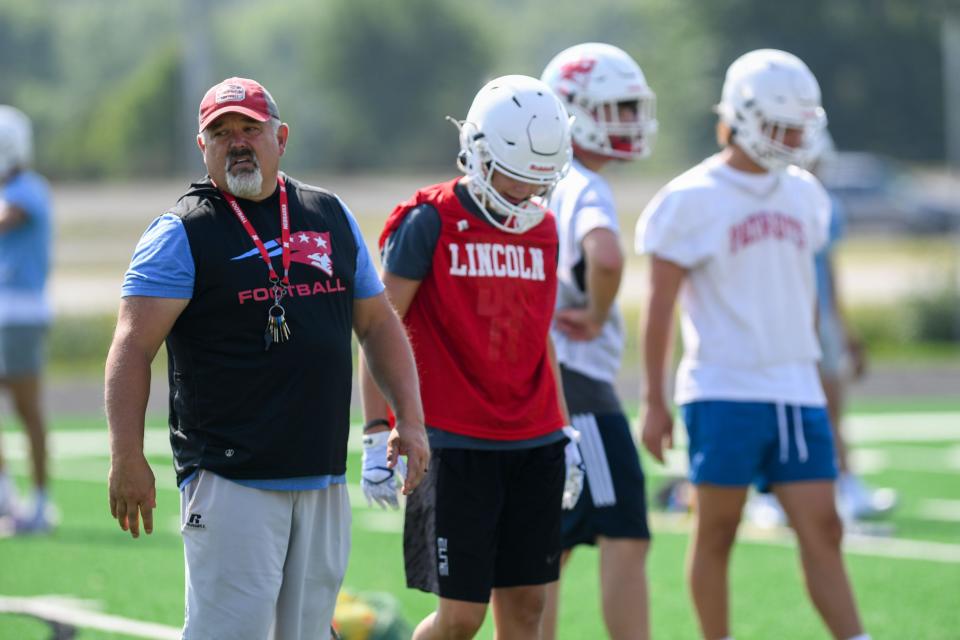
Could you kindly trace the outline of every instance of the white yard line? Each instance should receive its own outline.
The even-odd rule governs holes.
[[[924,412],[919,413],[867,414],[850,415],[846,420],[845,427],[848,441],[855,445],[866,443],[889,442],[960,441],[960,412]],[[55,459],[71,459],[109,455],[106,428],[99,430],[77,430],[53,431],[50,435],[50,448]],[[27,441],[22,431],[7,429],[3,434],[5,455],[11,460],[27,460]],[[167,429],[150,428],[145,431],[145,453],[160,456],[171,454]],[[349,451],[358,452],[361,448],[358,425],[354,425],[349,443]],[[960,467],[960,446],[950,454],[951,465],[954,469]],[[685,443],[682,425],[678,425],[677,434],[678,444]],[[674,450],[675,457],[685,457],[685,452]],[[674,463],[679,471],[685,463],[679,460]]]
[[[178,640],[181,636],[181,629],[155,623],[144,622],[89,610],[97,604],[70,598],[52,596],[24,597],[10,597],[0,596],[0,613],[10,613],[30,616],[44,620],[83,629],[95,629],[134,637],[164,640]]]
[[[845,417],[844,432],[849,442],[856,444],[871,442],[907,442],[960,440],[960,412],[922,412],[916,413],[855,414]]]
[[[956,544],[880,536],[865,535],[848,533],[844,536],[843,547],[845,553],[856,555],[960,564],[960,544]],[[738,540],[749,543],[785,547],[796,547],[796,541],[791,529],[781,527],[770,529],[751,526],[745,523],[738,532]],[[688,535],[691,529],[694,518],[686,514],[649,513],[653,534],[671,534]]]
[[[944,522],[955,522],[960,523],[960,500],[938,499],[925,499],[919,504],[914,512],[920,517],[924,519],[934,520]]]

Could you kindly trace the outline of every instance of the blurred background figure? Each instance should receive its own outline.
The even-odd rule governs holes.
[[[897,497],[895,490],[870,488],[851,468],[844,431],[843,417],[848,385],[862,378],[866,372],[867,359],[865,347],[846,316],[836,276],[834,257],[838,244],[846,232],[846,215],[843,205],[835,195],[828,192],[831,204],[828,242],[814,257],[817,295],[817,330],[822,355],[819,365],[819,374],[826,398],[828,415],[832,426],[839,473],[836,487],[838,512],[847,522],[881,517],[890,513],[896,505]],[[781,526],[786,524],[786,518],[777,500],[765,487],[761,487],[762,492],[755,495],[747,506],[748,517],[754,524],[762,526]],[[817,139],[811,153],[812,162],[807,168],[819,177],[821,169],[832,162],[837,152],[832,137],[825,128]]]
[[[586,470],[586,489],[574,507],[563,515],[562,566],[579,545],[599,547],[602,608],[607,632],[613,640],[649,638],[649,618],[645,562],[650,542],[646,511],[645,480],[626,414],[615,388],[625,345],[624,321],[617,302],[624,266],[617,212],[610,184],[602,173],[609,166],[650,156],[658,126],[655,114],[655,96],[637,62],[624,51],[607,43],[586,43],[567,48],[552,59],[541,78],[555,91],[572,117],[573,163],[551,197],[550,206],[556,215],[560,242],[557,309],[552,331],[565,397],[573,426],[580,432],[580,445]],[[550,640],[556,637],[559,582],[548,586],[548,609],[542,636]]]
[[[32,133],[30,119],[16,108],[0,104],[0,182],[3,186],[0,201],[0,384],[10,395],[15,412],[29,439],[33,478],[33,496],[27,507],[19,505],[15,488],[0,454],[0,517],[13,518],[16,533],[36,533],[48,531],[53,526],[48,512],[46,426],[40,401],[45,338],[51,318],[51,310],[45,294],[51,241],[51,209],[48,185],[42,177],[28,168],[32,157]]]
[[[838,242],[845,236],[846,226],[845,211],[837,198],[831,194],[831,217],[827,244],[815,257],[818,311],[818,333],[822,355],[819,368],[820,376],[827,402],[827,408],[833,431],[840,475],[837,482],[838,511],[846,520],[871,518],[889,513],[896,505],[896,493],[890,489],[871,489],[851,469],[844,433],[843,418],[845,407],[847,385],[862,378],[866,371],[866,351],[856,331],[847,320],[835,272],[834,255]],[[836,150],[830,133],[824,129],[815,148],[815,158],[809,170],[819,176],[819,171],[835,154]]]

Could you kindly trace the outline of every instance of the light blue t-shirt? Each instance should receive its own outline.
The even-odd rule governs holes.
[[[843,236],[845,232],[845,215],[842,205],[836,197],[830,194],[831,210],[827,244],[814,256],[818,307],[821,314],[833,313],[832,287],[828,267],[829,257],[835,249],[838,242]]]
[[[44,292],[49,274],[52,231],[52,211],[49,187],[44,178],[32,171],[23,171],[18,173],[2,186],[2,200],[26,213],[26,221],[0,234],[0,325],[45,324],[50,320],[50,310]]]
[[[189,299],[193,295],[195,268],[186,232],[181,219],[172,213],[167,213],[156,218],[142,236],[136,248],[122,286],[122,297],[139,296]],[[355,274],[355,298],[370,298],[382,292],[384,287],[375,269],[355,218],[341,199],[340,204],[347,216],[357,248],[357,258]],[[332,485],[345,484],[345,475],[324,475],[292,478],[244,480],[231,480],[245,486],[267,490],[295,491],[324,489]],[[273,240],[264,244],[271,256],[281,255],[283,249]],[[192,474],[179,485],[182,491],[197,474]]]

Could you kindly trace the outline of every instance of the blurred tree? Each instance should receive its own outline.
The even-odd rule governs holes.
[[[338,169],[347,170],[363,166],[401,170],[422,167],[452,167],[455,158],[458,138],[453,126],[444,120],[444,116],[464,117],[475,93],[481,87],[491,65],[492,54],[482,20],[469,14],[469,5],[455,5],[439,0],[410,0],[388,4],[378,0],[333,0],[315,39],[316,68],[314,74],[326,94],[331,113],[327,161]]]
[[[711,27],[681,6],[685,0],[646,0],[642,2],[625,2],[621,0],[595,0],[587,9],[581,0],[539,0],[517,3],[512,0],[499,0],[493,20],[498,24],[497,73],[524,73],[538,77],[550,59],[565,48],[584,42],[599,41],[616,45],[631,54],[642,68],[649,84],[657,94],[657,116],[661,127],[654,154],[646,161],[624,165],[620,170],[634,172],[669,170],[689,162],[712,149],[711,105],[716,101],[719,90],[711,76],[714,40]]]
[[[762,47],[785,49],[801,57],[811,68],[821,85],[832,134],[841,148],[865,149],[911,160],[941,160],[944,156],[944,127],[941,76],[940,27],[946,2],[919,0],[808,0],[794,3],[772,2],[765,0],[725,0],[721,2],[699,2],[684,0],[688,11],[695,12],[703,23],[711,26],[718,55],[711,75],[721,80],[725,67],[743,52]]]
[[[945,10],[960,11],[960,0],[808,0],[799,4],[759,0],[594,0],[588,8],[581,0],[491,0],[481,5],[425,0],[386,3],[375,0],[277,0],[268,10],[252,0],[202,0],[210,19],[198,18],[198,0],[32,0],[0,0],[0,100],[18,105],[35,119],[38,168],[56,177],[117,176],[194,173],[199,165],[168,161],[171,138],[188,146],[195,126],[186,120],[200,96],[187,94],[179,107],[163,101],[176,94],[191,93],[233,74],[255,77],[271,88],[294,132],[285,165],[292,171],[372,169],[398,171],[452,166],[458,138],[443,116],[463,117],[483,80],[506,73],[537,75],[556,52],[579,42],[597,40],[618,45],[637,57],[657,95],[661,132],[654,157],[622,171],[673,170],[714,151],[711,105],[718,99],[725,68],[739,54],[756,47],[781,47],[804,57],[820,80],[833,132],[841,147],[873,150],[909,160],[940,161],[944,156],[940,29]],[[156,136],[134,125],[126,115],[136,109],[159,116]],[[193,55],[189,90],[174,86],[176,67],[183,55]],[[203,37],[204,65],[189,51]],[[150,111],[156,100],[170,111]],[[121,119],[112,126],[106,114]]]
[[[84,145],[91,163],[98,164],[105,175],[127,177],[140,175],[158,177],[175,173],[179,159],[179,140],[170,133],[187,129],[180,120],[181,84],[180,80],[181,58],[178,48],[171,46],[157,52],[130,76],[103,96],[102,101],[95,106]]]
[[[41,10],[29,3],[5,3],[0,8],[0,76],[5,80],[0,85],[0,103],[9,104],[21,103],[23,91],[29,86],[54,81],[56,69],[55,49],[53,45],[55,34],[53,26]]]

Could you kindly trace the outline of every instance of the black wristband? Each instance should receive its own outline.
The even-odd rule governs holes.
[[[390,422],[387,420],[382,418],[378,418],[366,422],[363,426],[363,432],[366,433],[370,429],[374,427],[381,426],[390,427]]]

